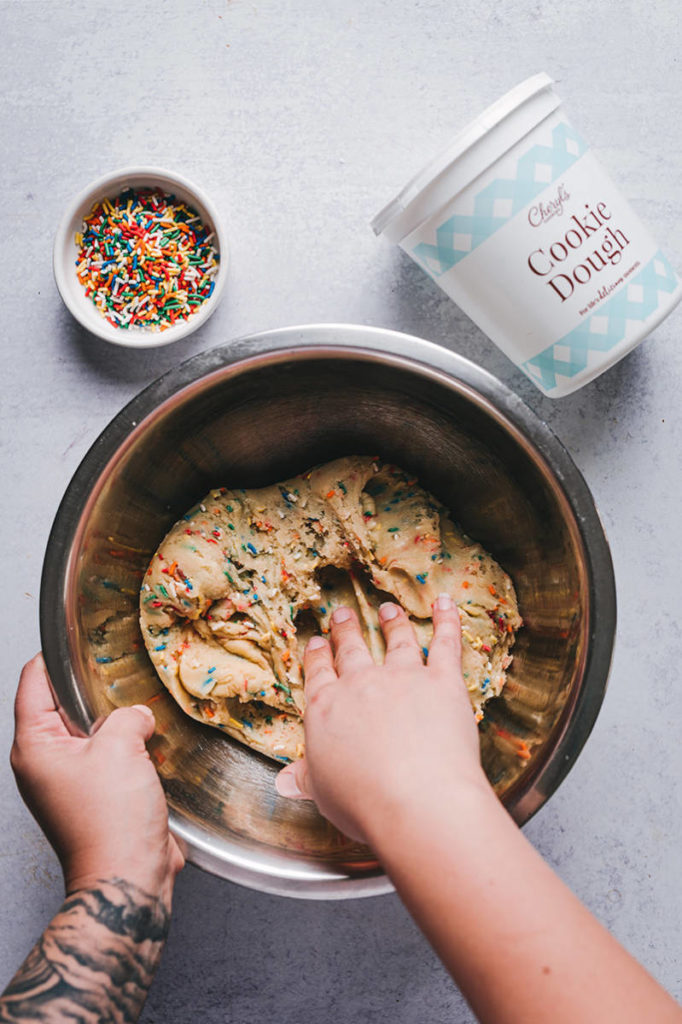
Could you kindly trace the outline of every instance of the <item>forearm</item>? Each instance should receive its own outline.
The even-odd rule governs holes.
[[[149,894],[131,882],[115,878],[99,881],[69,894],[58,912],[0,998],[0,1022],[49,1022],[53,1024],[76,1020],[85,1024],[129,1024],[138,1020],[161,955],[170,922],[170,892],[161,897]]]
[[[478,791],[467,794],[458,806],[444,811],[425,800],[416,818],[394,818],[392,827],[372,836],[373,844],[402,898],[484,1024],[514,1024],[596,1022],[627,1024],[647,1020],[681,1022],[682,1012],[672,999],[594,918],[543,861],[492,796]]]

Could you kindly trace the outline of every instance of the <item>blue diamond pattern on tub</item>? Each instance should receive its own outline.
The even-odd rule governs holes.
[[[602,353],[610,350],[625,339],[631,324],[644,322],[658,307],[662,296],[674,292],[678,285],[677,275],[660,250],[630,282],[623,285],[616,294],[605,302],[588,318],[567,334],[521,365],[521,369],[543,390],[548,393],[558,385],[557,376],[569,379],[588,367],[590,352]]]
[[[588,146],[573,128],[564,121],[553,129],[551,145],[533,145],[517,162],[514,175],[508,178],[496,178],[474,196],[473,214],[452,214],[436,230],[436,244],[419,242],[411,252],[414,257],[433,278],[437,278],[454,266],[502,227],[557,179],[587,151]]]

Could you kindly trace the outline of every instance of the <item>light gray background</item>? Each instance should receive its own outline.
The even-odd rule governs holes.
[[[573,122],[595,148],[679,270],[682,175],[682,28],[678,1],[576,0],[571,4],[531,0],[298,0],[76,3],[26,1],[0,5],[0,115],[4,184],[0,194],[2,321],[2,493],[4,524],[0,795],[0,980],[9,978],[61,900],[61,881],[55,858],[17,795],[6,757],[12,736],[12,701],[20,665],[39,647],[37,600],[43,551],[58,502],[80,459],[107,421],[147,382],[189,355],[247,332],[303,322],[355,321],[413,332],[474,359],[518,391],[567,445],[593,492],[612,546],[619,595],[619,624],[610,687],[593,735],[569,778],[525,833],[589,908],[680,998],[681,723],[679,574],[682,425],[682,313],[673,314],[642,347],[590,387],[556,403],[542,397],[414,264],[369,231],[369,218],[466,122],[518,81],[542,69],[554,75]],[[322,1019],[408,1024],[473,1020],[463,1000],[395,896],[342,904],[314,904],[258,895],[188,867],[178,881],[172,933],[142,1020],[162,1024],[271,1021],[281,1024],[315,1024]],[[204,185],[225,217],[231,243],[231,276],[222,307],[200,333],[174,347],[140,354],[114,348],[81,331],[61,304],[51,273],[51,244],[63,208],[74,193],[105,171],[136,163],[166,164]]]

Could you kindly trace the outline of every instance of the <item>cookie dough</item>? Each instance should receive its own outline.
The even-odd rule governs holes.
[[[213,725],[266,755],[288,762],[304,752],[302,655],[307,641],[315,632],[329,632],[331,614],[341,603],[355,607],[374,661],[383,661],[384,647],[377,609],[384,600],[397,600],[412,619],[424,657],[432,637],[431,604],[440,593],[449,593],[458,604],[462,626],[464,677],[477,720],[481,719],[485,702],[502,691],[516,631],[522,624],[511,579],[485,550],[455,527],[448,511],[403,470],[370,457],[350,456],[328,463],[287,481],[257,490],[214,489],[171,528],[151,561],[140,594],[141,626],[146,647],[161,679],[184,711],[201,722]]]

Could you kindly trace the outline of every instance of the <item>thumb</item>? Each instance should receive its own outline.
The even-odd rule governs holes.
[[[136,746],[143,749],[146,741],[153,735],[155,727],[155,719],[153,711],[145,705],[140,704],[116,709],[108,716],[94,735],[93,740],[99,743],[103,740]]]
[[[313,799],[309,786],[309,779],[305,757],[280,770],[275,779],[275,786],[280,796],[292,799]]]
[[[50,683],[42,655],[39,653],[22,668],[20,680],[15,699],[15,732],[17,739],[22,739],[32,732],[39,730],[42,736],[57,737],[67,737],[69,733],[60,716],[50,687]]]

